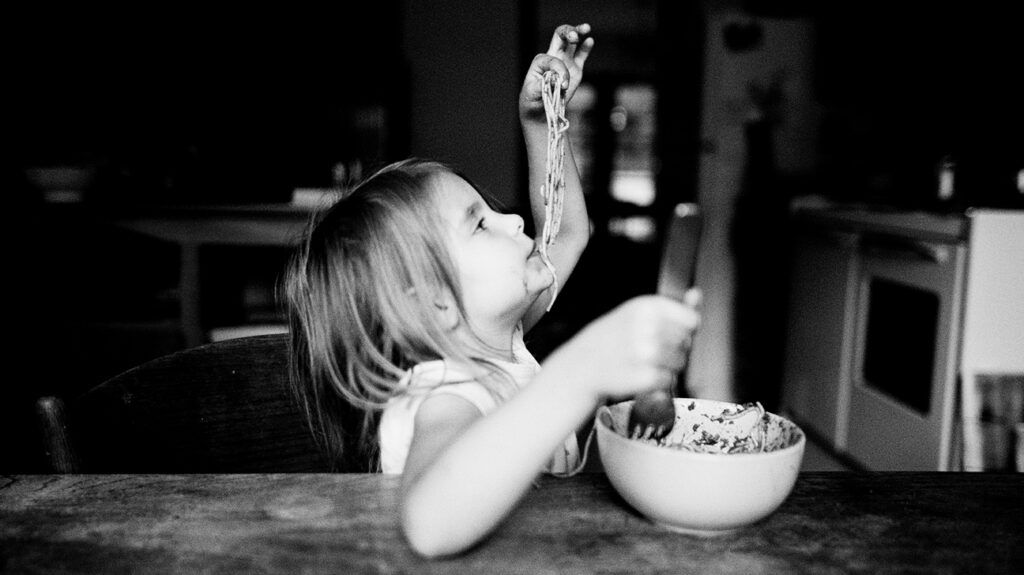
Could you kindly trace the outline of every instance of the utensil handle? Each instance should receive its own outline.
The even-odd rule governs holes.
[[[685,293],[694,284],[699,243],[702,227],[702,215],[698,205],[690,203],[682,203],[675,206],[663,245],[659,274],[657,293],[677,300],[682,301]]]
[[[687,290],[694,285],[703,220],[700,208],[694,203],[681,203],[675,206],[663,246],[658,285],[658,294],[682,301]],[[676,397],[676,383],[670,387],[670,396]],[[686,366],[690,365],[688,348]]]

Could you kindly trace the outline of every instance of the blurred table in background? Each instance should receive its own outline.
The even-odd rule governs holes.
[[[179,286],[180,308],[183,335],[186,346],[190,347],[207,342],[207,329],[202,320],[202,302],[200,252],[202,246],[254,246],[283,247],[296,245],[314,212],[309,206],[292,204],[269,204],[173,207],[154,208],[138,212],[117,214],[110,220],[114,225],[179,245],[181,255]]]
[[[295,201],[288,203],[221,205],[120,206],[92,206],[74,203],[50,205],[49,212],[61,218],[72,218],[95,225],[116,227],[176,245],[180,251],[180,267],[178,273],[178,299],[182,337],[185,345],[190,347],[210,341],[211,326],[205,325],[203,318],[203,293],[201,277],[201,254],[204,247],[267,247],[286,248],[297,244],[318,207],[330,200],[330,192],[307,191],[301,196],[297,190]],[[276,330],[275,326],[251,326],[238,326],[246,335],[267,327]],[[217,332],[222,338],[229,331],[222,327]]]

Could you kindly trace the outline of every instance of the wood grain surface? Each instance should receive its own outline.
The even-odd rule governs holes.
[[[429,561],[416,556],[406,544],[397,525],[398,477],[375,474],[82,475],[3,476],[0,480],[0,572],[21,573],[534,573],[837,573],[856,572],[1019,573],[1024,560],[1024,474],[915,473],[803,473],[787,501],[766,520],[732,534],[702,538],[667,531],[647,522],[618,497],[602,473],[585,473],[569,479],[543,478],[502,526],[474,549],[450,559]]]

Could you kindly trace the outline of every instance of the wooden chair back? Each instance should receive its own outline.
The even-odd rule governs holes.
[[[64,401],[55,397],[43,397],[36,403],[49,462],[54,472],[131,473],[206,473],[366,471],[333,467],[314,441],[304,417],[287,387],[289,350],[286,333],[225,340],[181,351],[142,364],[106,381],[78,397]]]

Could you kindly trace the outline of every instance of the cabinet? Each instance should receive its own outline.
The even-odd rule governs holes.
[[[810,431],[838,449],[844,449],[846,441],[846,414],[848,407],[852,331],[856,289],[856,235],[849,232],[819,230],[805,228],[797,231],[793,247],[785,367],[782,403],[785,408]]]

